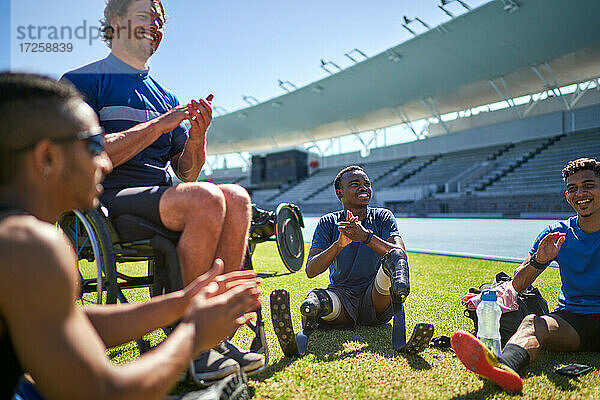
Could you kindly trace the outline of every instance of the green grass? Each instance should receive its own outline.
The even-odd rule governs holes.
[[[417,355],[406,356],[397,354],[391,347],[391,323],[378,327],[360,327],[354,330],[315,332],[310,338],[306,357],[296,359],[284,358],[272,328],[269,310],[269,292],[277,288],[285,288],[291,293],[292,317],[296,331],[300,329],[299,305],[309,291],[316,287],[326,287],[329,278],[326,273],[309,281],[303,272],[289,273],[283,266],[273,242],[258,246],[253,259],[255,269],[263,279],[262,290],[263,311],[271,360],[268,370],[250,379],[250,385],[255,399],[377,399],[381,398],[404,399],[490,399],[495,398],[544,399],[600,399],[600,361],[597,353],[558,354],[542,352],[538,360],[523,371],[524,389],[521,395],[510,395],[466,370],[452,352],[429,348]],[[435,325],[435,336],[444,335],[449,336],[458,329],[473,330],[472,322],[463,316],[459,298],[470,288],[490,280],[501,270],[511,275],[516,265],[451,257],[410,254],[411,282],[411,293],[406,303],[406,311],[408,335],[417,321],[429,322]],[[536,283],[552,309],[556,305],[560,279],[557,269],[547,269]],[[556,367],[575,362],[593,365],[596,370],[577,379],[568,379],[553,372]],[[137,346],[131,344],[109,350],[109,354],[116,363],[126,362],[137,355]],[[245,326],[234,336],[234,342],[248,347],[253,334]],[[147,298],[146,290],[140,289],[126,295],[142,301]],[[160,332],[148,336],[154,344],[163,339]],[[144,268],[139,265],[130,265],[129,268]]]

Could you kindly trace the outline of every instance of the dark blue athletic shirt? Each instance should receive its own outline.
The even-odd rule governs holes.
[[[111,54],[108,57],[65,74],[61,79],[67,79],[83,94],[87,102],[97,113],[102,127],[109,133],[124,131],[138,124],[156,118],[179,104],[176,96],[153,79],[149,74],[149,69],[137,70]],[[183,124],[174,130],[164,134],[149,146],[125,163],[115,168],[107,177],[103,185],[107,190],[141,186],[171,185],[172,181],[168,171],[171,158],[183,150],[187,137],[187,130]]]
[[[356,294],[362,293],[372,282],[377,272],[377,267],[380,256],[373,250],[363,243],[353,242],[345,247],[336,257],[329,267],[331,286],[340,287]],[[314,232],[311,248],[325,250],[331,246],[339,237],[340,232],[337,228],[337,222],[346,220],[344,209],[322,216]],[[375,235],[384,240],[392,236],[400,236],[394,215],[390,210],[382,208],[375,208],[367,207],[367,217],[361,222],[364,227],[372,230]]]

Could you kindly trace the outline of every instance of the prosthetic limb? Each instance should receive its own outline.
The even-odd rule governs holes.
[[[290,299],[289,292],[284,289],[278,289],[272,291],[270,295],[270,304],[273,327],[283,352],[286,357],[298,357],[304,355],[305,347],[302,353],[299,351],[291,320],[290,307]]]
[[[406,328],[404,303],[410,292],[409,273],[409,268],[405,251],[398,249],[392,249],[381,258],[381,265],[383,270],[390,278],[391,283],[390,292],[392,306],[394,314],[393,319],[392,344],[395,350],[407,353],[416,353],[425,349],[428,345],[433,335],[434,328],[432,324],[424,323],[417,323],[407,344],[406,337]]]
[[[303,328],[296,337],[298,347],[301,354],[305,353],[309,336],[318,326],[319,319],[324,316],[330,314],[333,310],[333,301],[325,289],[313,289],[307,296],[300,307]]]
[[[305,354],[310,334],[318,327],[319,319],[323,316],[330,314],[333,309],[333,301],[325,289],[316,289],[310,292],[305,299],[300,307],[302,318],[302,330],[295,336],[291,321],[290,310],[289,292],[284,289],[279,289],[271,292],[271,313],[274,329],[277,336],[283,352],[288,357],[297,357]]]

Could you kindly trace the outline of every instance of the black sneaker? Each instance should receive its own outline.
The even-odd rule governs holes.
[[[216,382],[207,388],[202,390],[187,393],[180,397],[179,400],[245,400],[250,399],[250,393],[248,388],[246,375],[243,372],[239,371]]]
[[[232,359],[225,357],[215,350],[212,349],[203,353],[195,360],[190,363],[189,377],[192,381],[201,386],[207,386],[213,381],[221,379],[240,371],[240,367],[238,363]]]
[[[242,372],[250,374],[265,365],[265,360],[264,355],[246,350],[242,349],[239,347],[228,341],[224,341],[214,349],[224,357],[232,359],[238,363]]]

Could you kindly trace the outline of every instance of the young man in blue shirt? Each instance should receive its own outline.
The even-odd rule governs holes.
[[[368,207],[372,194],[371,182],[363,170],[357,166],[350,166],[339,172],[334,181],[335,191],[343,206],[342,210],[324,215],[320,220],[314,233],[311,248],[308,255],[306,273],[309,278],[313,278],[329,269],[330,283],[327,289],[316,289],[309,293],[301,307],[303,329],[314,329],[320,324],[354,326],[358,324],[367,325],[375,325],[387,323],[393,316],[390,293],[391,282],[389,277],[379,265],[380,258],[391,250],[397,250],[406,257],[405,249],[394,217],[391,211],[386,209]]]
[[[468,369],[495,382],[505,390],[512,392],[522,391],[523,383],[517,372],[536,359],[541,349],[559,352],[600,351],[600,293],[598,289],[600,285],[600,163],[594,159],[582,158],[569,162],[562,171],[566,186],[565,196],[567,201],[576,212],[576,216],[554,224],[543,230],[535,241],[528,256],[515,273],[513,285],[518,292],[525,291],[553,260],[558,262],[562,283],[556,310],[548,315],[538,316],[533,314],[526,317],[509,341],[498,359],[474,337],[467,332],[459,331],[452,336],[452,345],[458,357]]]
[[[108,0],[102,21],[106,41],[111,50],[108,57],[65,74],[63,78],[74,84],[98,116],[105,133],[106,150],[114,166],[113,172],[107,176],[101,201],[108,209],[111,217],[132,213],[181,234],[177,247],[183,281],[187,284],[208,271],[214,258],[223,258],[226,272],[240,269],[243,262],[251,215],[249,196],[242,187],[235,185],[215,185],[205,182],[196,182],[206,157],[206,134],[212,118],[211,95],[205,99],[193,100],[188,104],[180,105],[175,95],[150,76],[148,60],[158,49],[163,37],[165,20],[164,8],[160,0]],[[215,350],[211,350],[194,363],[198,380],[219,379],[234,372],[241,367],[244,372],[250,372],[264,365],[264,357],[258,354],[242,351],[229,342],[225,342]],[[173,187],[168,170],[170,165],[183,183]],[[189,129],[183,124],[185,120],[189,125]]]
[[[294,338],[289,311],[289,293],[283,289],[272,291],[271,296],[271,311],[275,333],[286,356],[304,355],[309,334],[319,327],[354,327],[358,325],[379,325],[387,323],[394,317],[392,344],[396,350],[408,352],[420,352],[427,346],[434,330],[433,325],[422,323],[416,325],[410,340],[406,342],[405,320],[403,303],[409,293],[408,261],[404,244],[400,236],[395,218],[391,211],[386,209],[369,207],[372,196],[371,182],[360,166],[349,166],[340,171],[334,181],[335,192],[344,209],[322,216],[316,228],[307,262],[306,273],[309,278],[313,278],[329,269],[330,284],[327,289],[317,288],[310,292],[300,306],[303,330]]]

